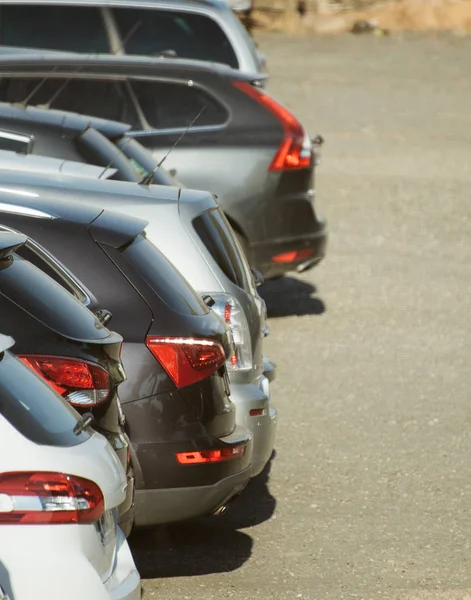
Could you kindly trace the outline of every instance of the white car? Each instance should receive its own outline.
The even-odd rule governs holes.
[[[0,455],[0,599],[21,600],[137,600],[141,597],[139,576],[125,538],[117,524],[117,507],[125,499],[126,477],[116,455],[106,440],[87,426],[87,417],[82,417],[33,372],[7,350],[15,343],[11,338],[0,334],[0,438],[2,451]]]

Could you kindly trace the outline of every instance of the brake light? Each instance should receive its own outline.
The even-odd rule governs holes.
[[[312,248],[305,248],[307,249],[296,250],[290,251],[273,256],[271,260],[272,262],[277,264],[290,263],[301,260],[306,260],[313,255],[314,251]]]
[[[245,444],[236,446],[205,451],[186,452],[176,453],[177,461],[181,464],[187,465],[190,464],[198,464],[222,462],[237,459],[244,455],[245,451]]]
[[[273,98],[264,91],[254,86],[247,82],[239,81],[233,83],[239,90],[248,95],[264,107],[275,116],[282,126],[284,131],[284,137],[272,162],[269,168],[270,171],[281,171],[305,168],[309,167],[311,163],[312,144],[307,133],[301,124],[288,109],[280,104]]]
[[[147,336],[146,345],[165,370],[178,388],[190,385],[210,376],[224,364],[226,359],[224,350],[221,344],[212,340],[193,338],[168,338]]]
[[[13,472],[0,474],[0,525],[11,524],[37,525],[42,524],[84,524],[96,522],[102,515],[104,511],[104,499],[102,491],[96,483],[80,477],[54,472]]]
[[[227,369],[231,371],[250,369],[252,368],[252,348],[250,332],[247,320],[244,312],[239,302],[229,294],[217,293],[210,293],[215,303],[211,308],[222,318],[229,327],[233,337],[234,343],[234,352],[227,362]]]
[[[103,403],[110,397],[110,382],[108,372],[98,365],[87,362],[69,358],[37,355],[19,355],[20,359],[40,376],[72,405],[78,407],[91,407]]]

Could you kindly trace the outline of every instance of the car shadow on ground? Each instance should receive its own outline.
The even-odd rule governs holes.
[[[272,458],[262,473],[251,481],[242,495],[230,504],[226,513],[218,517],[208,517],[189,522],[162,526],[153,530],[134,532],[129,540],[137,567],[143,580],[170,577],[182,577],[229,572],[239,568],[251,557],[253,542],[252,538],[238,529],[256,525],[271,518],[275,509],[276,501],[269,491],[267,486]]]
[[[326,311],[326,304],[319,298],[314,296],[317,292],[317,288],[312,284],[304,280],[289,276],[285,276],[275,280],[267,280],[258,290],[261,296],[265,301],[267,305],[268,317],[272,318],[292,316],[319,315]]]

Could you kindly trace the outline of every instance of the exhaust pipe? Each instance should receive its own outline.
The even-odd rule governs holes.
[[[211,514],[214,516],[219,516],[225,513],[227,509],[227,505],[222,505]]]

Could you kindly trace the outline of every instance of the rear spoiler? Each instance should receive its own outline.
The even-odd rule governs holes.
[[[90,224],[89,229],[92,238],[97,242],[118,249],[129,244],[141,233],[142,233],[148,224],[148,221],[112,211],[105,210]]]
[[[6,232],[0,232],[0,262],[9,259],[13,253],[27,241],[27,236],[18,233]]]

